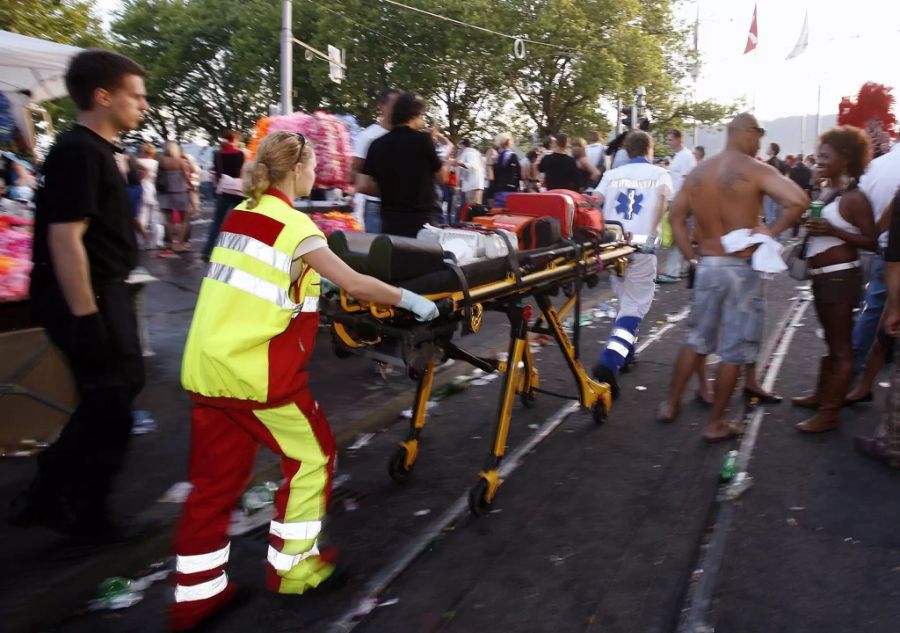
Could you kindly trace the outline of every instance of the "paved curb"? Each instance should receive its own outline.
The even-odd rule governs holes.
[[[31,633],[55,628],[61,621],[75,613],[94,597],[96,588],[103,579],[113,576],[131,577],[139,570],[170,555],[175,526],[181,511],[181,504],[157,503],[143,514],[142,518],[151,522],[153,528],[140,540],[125,547],[112,547],[101,552],[95,551],[61,573],[55,572],[38,591],[31,587],[27,594],[17,596],[13,608],[5,614],[0,628],[8,633]],[[392,397],[369,415],[358,418],[336,434],[337,449],[341,450],[352,444],[359,434],[377,431],[400,421],[400,412],[412,406],[414,391],[410,389]],[[439,389],[457,377],[471,371],[471,367],[461,362],[437,368],[432,390]],[[276,462],[263,466],[254,473],[253,483],[281,479],[280,464]]]

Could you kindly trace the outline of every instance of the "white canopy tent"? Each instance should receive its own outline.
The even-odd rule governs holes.
[[[61,97],[66,95],[64,76],[71,58],[83,49],[5,31],[0,31],[0,89],[12,105],[13,115],[19,128],[25,135],[32,136],[31,122],[26,109],[28,103],[37,103]]]

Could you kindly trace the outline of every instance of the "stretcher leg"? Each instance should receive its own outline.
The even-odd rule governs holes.
[[[575,354],[575,348],[565,332],[559,317],[548,295],[539,293],[535,298],[541,311],[549,326],[551,332],[558,344],[579,388],[580,402],[583,407],[591,410],[596,423],[601,424],[608,415],[612,402],[610,386],[605,383],[598,383],[590,378]]]
[[[524,307],[520,305],[511,305],[508,312],[511,325],[510,341],[506,371],[502,382],[492,449],[486,461],[485,468],[479,474],[479,480],[470,491],[469,498],[470,510],[477,515],[483,513],[492,502],[501,483],[498,471],[499,466],[505,453],[514,399],[520,387],[519,364],[523,362],[528,348],[527,336],[528,324],[524,314]]]
[[[407,437],[400,445],[390,459],[388,465],[389,475],[398,483],[405,483],[408,479],[417,460],[420,435],[426,421],[427,407],[432,389],[434,374],[434,360],[430,359],[418,382],[410,427]]]

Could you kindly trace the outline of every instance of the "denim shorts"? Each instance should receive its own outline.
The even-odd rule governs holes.
[[[695,277],[687,343],[697,354],[707,355],[717,351],[723,363],[737,365],[751,364],[757,361],[765,323],[765,311],[762,276],[751,268],[749,259],[736,257],[702,257],[698,266]]]

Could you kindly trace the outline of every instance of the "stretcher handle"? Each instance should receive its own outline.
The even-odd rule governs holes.
[[[454,303],[452,299],[448,298],[443,298],[435,301],[435,305],[437,306],[440,316],[442,317],[450,315],[454,310]]]

